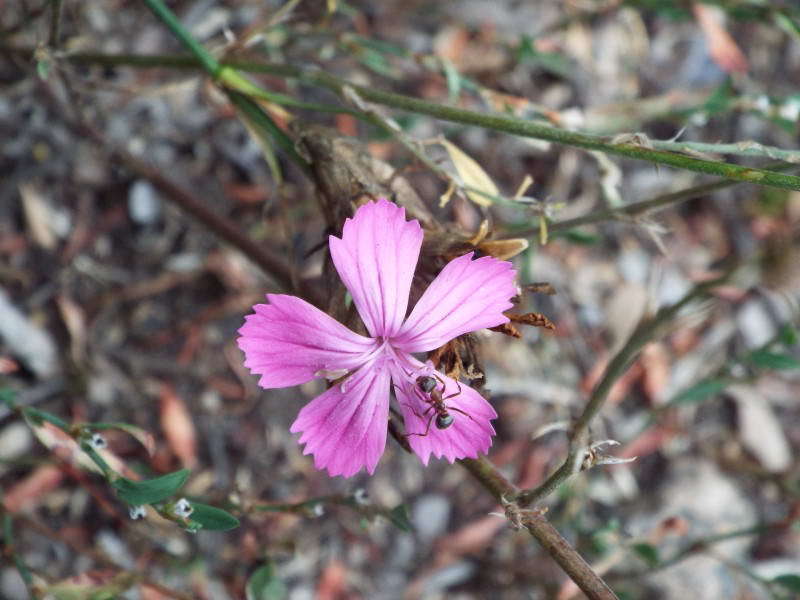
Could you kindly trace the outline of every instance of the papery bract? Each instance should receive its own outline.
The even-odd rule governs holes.
[[[385,447],[391,386],[395,388],[410,446],[426,465],[431,455],[453,461],[487,452],[494,432],[490,422],[497,414],[480,394],[423,364],[411,354],[439,347],[460,334],[509,322],[502,312],[512,307],[510,300],[516,293],[512,264],[486,256],[473,261],[470,253],[446,264],[406,318],[411,283],[424,236],[417,220],[406,221],[404,209],[384,199],[362,205],[352,219],[346,219],[341,239],[330,235],[329,244],[333,262],[350,294],[370,337],[359,335],[300,298],[284,295],[267,295],[268,304],[258,304],[241,329],[238,344],[245,354],[245,366],[260,376],[259,385],[268,388],[292,386],[335,373],[348,373],[347,377],[308,403],[290,429],[299,434],[306,454],[314,454],[316,468],[327,469],[330,475],[352,476],[364,467],[372,474]],[[415,387],[417,376],[433,376],[455,421],[444,430],[429,423],[435,416],[427,396]]]

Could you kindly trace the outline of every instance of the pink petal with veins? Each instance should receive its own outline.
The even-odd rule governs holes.
[[[416,220],[406,222],[404,209],[384,199],[360,206],[353,218],[346,220],[341,239],[331,236],[329,240],[331,255],[335,266],[352,297],[355,305],[370,334],[374,337],[391,337],[399,330],[406,313],[411,283],[423,238],[423,232]]]
[[[295,433],[302,432],[299,442],[305,445],[304,454],[314,454],[316,469],[327,469],[331,476],[341,475],[348,478],[364,468],[372,475],[384,450],[386,441],[389,403],[389,371],[384,367],[377,367],[375,362],[361,368],[342,384],[337,384],[315,398],[302,409],[289,431]]]
[[[472,261],[472,252],[453,260],[444,267],[419,300],[397,336],[392,339],[393,346],[411,353],[433,350],[461,334],[506,323],[509,319],[502,314],[514,305],[509,300],[518,293],[514,283],[515,272],[511,263],[486,256]]]
[[[476,458],[480,454],[485,454],[491,445],[495,432],[490,421],[497,417],[495,410],[477,391],[464,384],[457,385],[454,380],[437,371],[428,371],[412,374],[434,374],[445,384],[442,392],[442,383],[437,380],[436,390],[440,392],[449,413],[453,418],[453,423],[445,429],[437,429],[436,424],[436,414],[427,400],[428,395],[414,389],[416,385],[408,376],[402,377],[399,372],[393,371],[394,382],[399,386],[395,391],[403,414],[406,434],[410,434],[407,439],[412,449],[426,466],[431,455],[439,458],[443,457],[451,462],[463,458]]]
[[[375,341],[357,334],[307,302],[294,296],[269,294],[267,298],[270,303],[254,305],[255,314],[247,315],[245,324],[239,330],[238,345],[245,354],[245,365],[251,372],[261,375],[259,386],[266,388],[286,387],[307,382],[318,376],[320,371],[350,370],[362,365],[368,355],[377,346]]]

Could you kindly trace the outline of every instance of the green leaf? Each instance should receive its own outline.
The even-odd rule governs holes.
[[[448,101],[451,103],[455,103],[458,99],[462,86],[462,78],[458,71],[451,61],[447,60],[442,60],[442,66],[446,79],[448,90]]]
[[[133,481],[124,477],[116,480],[112,484],[121,499],[129,504],[134,506],[150,504],[162,501],[176,493],[187,482],[190,472],[187,468],[156,478],[139,482]]]
[[[246,600],[281,600],[287,596],[287,589],[284,583],[277,577],[275,568],[271,562],[267,562],[253,573],[249,579],[246,586]]]
[[[638,543],[631,546],[634,553],[647,563],[650,568],[656,567],[659,563],[659,553],[657,548],[651,544],[643,543]]]
[[[753,352],[744,359],[750,363],[759,368],[777,370],[788,370],[800,368],[800,361],[789,354],[771,352],[765,349],[761,349]]]
[[[729,383],[724,380],[720,379],[708,379],[700,382],[680,392],[669,401],[669,404],[675,405],[694,404],[702,402],[717,395],[725,389]]]
[[[797,330],[791,325],[786,324],[781,330],[779,337],[779,342],[784,345],[789,347],[797,345],[800,340]]]
[[[771,582],[793,592],[800,592],[800,575],[794,574],[786,574],[775,577]]]
[[[399,529],[406,532],[413,532],[413,526],[410,520],[408,510],[405,504],[400,504],[387,513],[387,517],[392,524]]]
[[[789,17],[789,16],[778,11],[774,13],[774,18],[777,25],[782,29],[795,38],[796,41],[800,41],[800,24]]]
[[[42,81],[47,81],[50,73],[51,67],[50,61],[46,59],[36,61],[36,70],[37,74]]]
[[[201,503],[192,502],[193,511],[190,517],[192,521],[201,525],[204,530],[211,531],[227,531],[239,527],[240,523],[238,519],[229,513],[221,509]]]

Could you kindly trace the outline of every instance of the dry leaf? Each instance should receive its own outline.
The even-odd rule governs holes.
[[[510,319],[512,323],[517,323],[519,324],[545,328],[555,330],[555,325],[545,316],[539,313],[529,312],[530,313],[520,314],[506,313],[506,316]]]
[[[489,176],[476,161],[451,142],[442,139],[441,144],[445,147],[462,181],[465,186],[492,196],[499,196],[499,190]],[[465,190],[467,195],[471,201],[480,206],[489,206],[493,203],[491,199],[475,191]]]
[[[724,28],[723,23],[724,14],[720,8],[695,2],[693,6],[693,11],[706,39],[710,53],[715,62],[726,72],[744,74],[748,69],[748,61],[728,31]]]
[[[62,318],[71,338],[70,351],[73,359],[76,363],[80,364],[84,362],[87,337],[85,314],[83,309],[67,295],[62,293],[56,296],[56,303]]]
[[[33,240],[40,246],[46,249],[51,250],[55,248],[57,243],[57,237],[52,227],[53,218],[52,209],[42,195],[39,189],[34,184],[23,184],[19,186],[25,218]]]
[[[2,499],[3,505],[8,512],[15,513],[24,507],[31,509],[49,492],[58,487],[63,477],[63,472],[59,467],[52,465],[45,465],[38,468],[5,492]]]
[[[529,242],[523,238],[511,238],[513,239],[493,240],[485,241],[478,244],[478,249],[485,254],[496,258],[500,260],[507,260],[517,255],[526,250],[529,246]]]
[[[164,431],[170,448],[184,467],[191,468],[197,464],[196,443],[196,432],[191,416],[184,402],[169,384],[164,384],[161,389],[160,403],[161,415],[161,424]]]

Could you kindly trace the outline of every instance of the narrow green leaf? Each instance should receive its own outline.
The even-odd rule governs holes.
[[[36,61],[36,68],[37,74],[42,81],[47,81],[51,68],[51,64],[49,60],[44,59]]]
[[[700,382],[680,392],[671,399],[668,403],[673,405],[694,404],[699,403],[715,396],[724,390],[728,383],[720,379],[708,379]]]
[[[744,360],[759,368],[777,370],[788,370],[800,368],[800,361],[789,354],[771,352],[765,349],[761,349],[751,353]]]
[[[794,574],[786,574],[775,577],[772,581],[772,583],[791,591],[800,593],[800,575]]]
[[[267,562],[253,573],[249,579],[246,586],[246,600],[281,600],[287,596],[287,589],[283,581],[278,578],[273,563]]]
[[[462,85],[462,78],[458,71],[451,61],[447,60],[441,60],[442,66],[446,79],[448,90],[448,100],[451,104],[457,101],[461,91]]]
[[[638,543],[631,546],[631,548],[637,556],[638,556],[648,564],[648,566],[652,568],[657,566],[660,562],[658,549],[653,545],[645,543]]]
[[[798,336],[798,331],[791,325],[786,324],[782,329],[779,336],[779,342],[784,345],[789,347],[797,345],[800,341],[800,336]]]
[[[795,38],[796,41],[800,41],[800,25],[787,15],[777,10],[774,14],[774,18],[777,25],[782,29]]]
[[[202,529],[209,531],[227,531],[237,528],[240,524],[239,520],[229,513],[221,509],[201,503],[192,502],[193,511],[190,516],[191,520],[202,525]]]
[[[405,504],[401,504],[391,510],[387,515],[390,522],[399,529],[406,532],[412,532],[413,528],[406,505]]]
[[[139,482],[133,481],[124,477],[116,480],[112,484],[121,499],[129,504],[134,506],[150,504],[162,501],[176,493],[187,482],[190,472],[187,468],[156,478]]]

